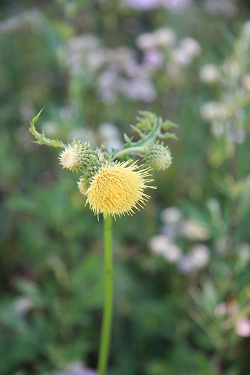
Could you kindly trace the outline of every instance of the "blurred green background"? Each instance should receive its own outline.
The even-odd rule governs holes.
[[[155,173],[157,189],[144,210],[133,216],[121,217],[114,222],[115,302],[109,375],[250,375],[250,369],[250,171],[249,145],[250,97],[250,9],[248,1],[216,0],[81,0],[27,1],[0,2],[0,233],[1,294],[0,299],[0,375],[92,375],[97,363],[103,300],[102,219],[98,222],[77,190],[77,177],[62,169],[58,162],[58,150],[36,146],[28,129],[30,120],[45,106],[37,127],[49,137],[59,138],[65,143],[80,139],[89,141],[94,148],[104,141],[109,147],[120,147],[124,132],[131,136],[130,124],[135,124],[139,110],[151,111],[178,124],[176,132],[179,140],[168,142],[174,161],[168,171]]]

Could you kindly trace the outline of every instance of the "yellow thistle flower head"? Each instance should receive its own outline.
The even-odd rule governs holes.
[[[95,175],[90,182],[90,185],[87,191],[87,203],[89,203],[91,210],[98,215],[102,213],[104,217],[108,215],[113,215],[134,214],[133,210],[143,206],[150,197],[144,193],[146,187],[156,188],[152,186],[147,186],[147,183],[153,181],[146,178],[150,176],[150,168],[142,169],[130,160],[125,162],[119,163],[112,165],[109,163],[103,164],[99,170]]]
[[[170,166],[172,162],[172,158],[169,149],[162,144],[154,143],[148,147],[145,155],[143,160],[145,164],[145,166],[149,166],[154,170],[158,171],[162,170],[166,170]]]

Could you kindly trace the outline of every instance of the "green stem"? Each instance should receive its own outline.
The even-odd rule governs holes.
[[[112,261],[112,216],[108,215],[104,220],[104,308],[102,326],[100,346],[98,365],[98,375],[105,375],[108,360],[110,344],[111,329],[112,323],[112,315],[113,293],[113,289],[112,270],[113,266]]]
[[[119,158],[124,155],[130,153],[137,152],[144,153],[146,149],[145,146],[141,146],[139,147],[130,147],[122,150],[118,152],[114,155],[114,159]]]

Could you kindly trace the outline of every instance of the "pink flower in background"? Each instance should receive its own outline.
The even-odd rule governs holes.
[[[250,319],[246,317],[244,317],[240,319],[236,322],[235,330],[238,335],[242,337],[250,337]]]
[[[146,51],[143,59],[144,63],[151,68],[157,68],[162,66],[164,61],[164,57],[160,50],[155,49],[151,49],[151,50]]]
[[[125,0],[127,4],[131,6],[132,8],[140,10],[148,10],[161,7],[164,7],[170,10],[177,10],[181,9],[187,5],[192,1],[190,0]]]

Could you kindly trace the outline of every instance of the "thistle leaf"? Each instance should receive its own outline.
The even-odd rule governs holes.
[[[65,148],[66,146],[61,141],[56,139],[52,139],[46,138],[45,134],[44,133],[40,133],[36,130],[35,125],[35,124],[38,120],[42,111],[43,111],[43,107],[38,114],[31,120],[29,129],[30,133],[34,136],[36,140],[35,143],[39,144],[40,145],[47,145],[53,147],[58,147]]]

